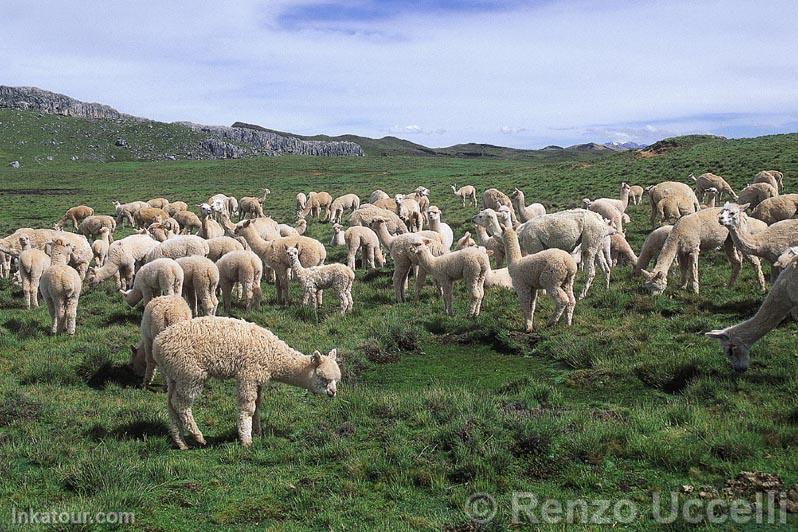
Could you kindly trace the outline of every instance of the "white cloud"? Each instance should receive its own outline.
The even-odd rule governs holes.
[[[432,129],[426,129],[414,124],[402,127],[398,126],[393,126],[387,129],[387,133],[394,134],[417,135],[419,134],[428,135],[441,135],[446,133],[446,130],[442,128]]]
[[[586,0],[543,2],[539,7],[484,14],[406,12],[397,18],[346,22],[355,32],[333,28],[290,30],[280,26],[278,16],[286,6],[310,3],[304,0],[242,0],[219,9],[185,1],[106,2],[101,10],[92,1],[33,3],[22,0],[3,1],[3,37],[0,41],[0,82],[15,85],[34,85],[165,121],[184,120],[224,125],[240,120],[298,133],[353,133],[379,137],[393,124],[414,124],[419,130],[396,131],[397,135],[434,135],[436,145],[484,141],[526,147],[617,139],[619,135],[651,139],[673,131],[756,132],[758,123],[791,128],[798,120],[798,11],[791,0],[752,3],[744,0],[597,3]]]

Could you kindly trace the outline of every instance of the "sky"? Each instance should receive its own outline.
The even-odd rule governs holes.
[[[87,101],[106,103],[123,112],[167,122],[184,120],[217,126],[242,121],[300,134],[355,134],[375,137],[393,135],[436,148],[469,141],[527,148],[590,142],[651,142],[673,135],[701,133],[738,137],[798,131],[798,10],[794,0],[623,0],[619,1],[557,0],[500,1],[478,0],[292,0],[182,1],[0,0],[0,85],[36,86]]]

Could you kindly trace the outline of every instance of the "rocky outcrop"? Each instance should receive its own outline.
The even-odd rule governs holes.
[[[292,136],[240,127],[208,126],[179,121],[176,125],[188,128],[196,134],[197,139],[196,152],[191,148],[192,158],[238,158],[254,156],[273,156],[287,154],[323,156],[361,156],[365,153],[358,143],[346,141],[326,141],[306,140]],[[40,113],[63,115],[91,120],[100,120],[133,121],[158,124],[149,120],[122,113],[107,105],[83,102],[67,96],[33,87],[12,87],[0,85],[0,108],[22,109]],[[129,147],[134,151],[138,147],[123,138],[116,138],[114,144],[118,147]],[[145,154],[139,154],[138,158],[148,158]]]
[[[28,110],[44,113],[65,115],[89,119],[123,119],[144,120],[133,116],[124,114],[109,106],[97,103],[86,103],[67,96],[33,87],[12,87],[0,85],[0,107]]]

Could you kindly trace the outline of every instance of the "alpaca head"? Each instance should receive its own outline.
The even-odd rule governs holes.
[[[585,209],[589,209],[590,205],[592,204],[592,200],[591,200],[588,198],[583,198],[582,203],[582,207]]]
[[[476,243],[471,237],[471,232],[466,232],[463,237],[458,240],[457,243],[456,249],[460,250],[468,247],[472,247],[476,245]]]
[[[516,199],[522,197],[523,197],[523,192],[519,189],[516,186],[511,193],[510,196],[511,199]]]
[[[737,372],[744,372],[750,367],[750,347],[744,343],[738,338],[736,338],[729,332],[729,328],[723,330],[715,330],[705,333],[708,337],[717,339],[720,343],[725,355],[730,362],[733,369]]]
[[[376,231],[387,222],[381,217],[374,217],[369,224],[370,228],[371,228]]]
[[[341,233],[342,227],[339,223],[335,223],[333,226],[333,231],[336,235],[340,233]]]
[[[436,206],[433,205],[428,208],[427,213],[428,216],[431,221],[435,221],[436,222],[440,221],[441,217],[441,213],[440,209]]]
[[[790,247],[779,256],[777,260],[773,265],[774,267],[782,269],[786,268],[793,260],[794,257],[798,256],[798,247]]]
[[[432,240],[425,238],[419,238],[411,242],[411,251],[416,254],[420,254],[432,244]]]
[[[140,377],[144,376],[146,369],[146,361],[143,346],[132,345],[130,346],[131,352],[128,364],[131,369],[136,375]]]
[[[19,237],[19,242],[22,250],[28,249],[31,246],[30,237],[24,234]]]
[[[502,228],[513,227],[512,220],[512,213],[511,208],[505,205],[501,205],[496,212],[497,219]]]
[[[661,295],[667,287],[667,275],[661,271],[652,274],[642,269],[641,273],[646,279],[645,286],[653,296]]]
[[[628,191],[632,188],[631,187],[628,183],[624,182],[622,182],[620,188],[620,190],[621,192]]]
[[[315,351],[311,356],[311,373],[309,377],[308,388],[311,392],[320,395],[326,395],[333,398],[337,392],[337,383],[341,378],[341,372],[337,362],[337,349],[333,349],[326,356],[322,355],[319,351]]]
[[[493,209],[488,208],[481,211],[473,217],[472,221],[476,224],[480,225],[487,228],[493,225],[493,224],[498,225],[497,214]]]
[[[739,227],[742,221],[743,212],[750,204],[739,205],[727,202],[726,202],[721,210],[719,214],[718,220],[721,225],[728,227]]]
[[[263,194],[266,195],[270,195],[271,193],[270,189],[266,188],[263,188],[262,191]]]
[[[418,186],[414,191],[417,195],[422,196],[428,196],[430,191],[426,187],[420,186]]]
[[[299,255],[300,251],[298,247],[295,246],[286,248],[286,254],[288,258],[290,263],[299,262]]]

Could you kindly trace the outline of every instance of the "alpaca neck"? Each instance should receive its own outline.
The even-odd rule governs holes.
[[[435,268],[435,264],[437,259],[432,254],[428,247],[423,247],[417,255],[420,265],[427,271],[431,271]]]
[[[303,275],[305,269],[302,265],[300,261],[298,256],[296,257],[291,257],[290,264],[290,268],[291,270],[297,278],[301,278]]]
[[[760,256],[763,254],[758,239],[747,231],[745,224],[732,224],[727,227],[734,243],[742,252],[748,255]]]
[[[490,238],[484,226],[476,224],[476,231],[478,240],[480,245],[485,245]]]
[[[307,389],[311,388],[311,382],[312,366],[311,357],[292,350],[292,353],[283,353],[279,359],[279,364],[271,368],[271,379],[283,383]]]
[[[499,236],[503,234],[502,228],[498,222],[497,218],[491,218],[489,224],[486,228],[488,233],[492,236]]]
[[[386,224],[380,223],[377,227],[377,234],[381,242],[390,250],[396,238],[397,237],[393,236],[388,232]]]
[[[795,307],[785,293],[786,284],[781,285],[777,283],[771,290],[755,315],[750,319],[729,328],[728,332],[730,336],[738,339],[749,347],[755,342],[774,328],[778,326],[791,311]]]
[[[624,209],[625,211],[628,206],[630,189],[625,187],[621,189],[620,198],[620,202],[621,200],[623,207],[623,211]]]
[[[440,218],[437,218],[429,217],[430,230],[440,233],[442,228]]]
[[[521,251],[516,231],[513,228],[508,226],[502,231],[502,235],[505,246],[505,255],[507,259],[508,265],[516,264],[522,257]]]
[[[674,228],[668,236],[658,257],[656,263],[654,270],[655,272],[660,271],[664,272],[666,277],[671,266],[677,255],[679,243],[678,234]]]
[[[523,193],[518,191],[513,199],[513,203],[516,210],[523,212],[525,208],[525,197]]]
[[[223,227],[228,236],[234,236],[236,227],[230,220],[229,216],[225,213],[220,213],[220,220]],[[205,218],[203,218],[203,223],[205,223]],[[205,226],[202,228],[205,229]]]
[[[263,239],[252,226],[247,226],[241,233],[241,234],[247,242],[252,251],[261,257],[265,256],[271,248],[271,243]]]
[[[260,199],[260,203],[264,203],[266,200],[269,193],[266,192],[265,191]]]

